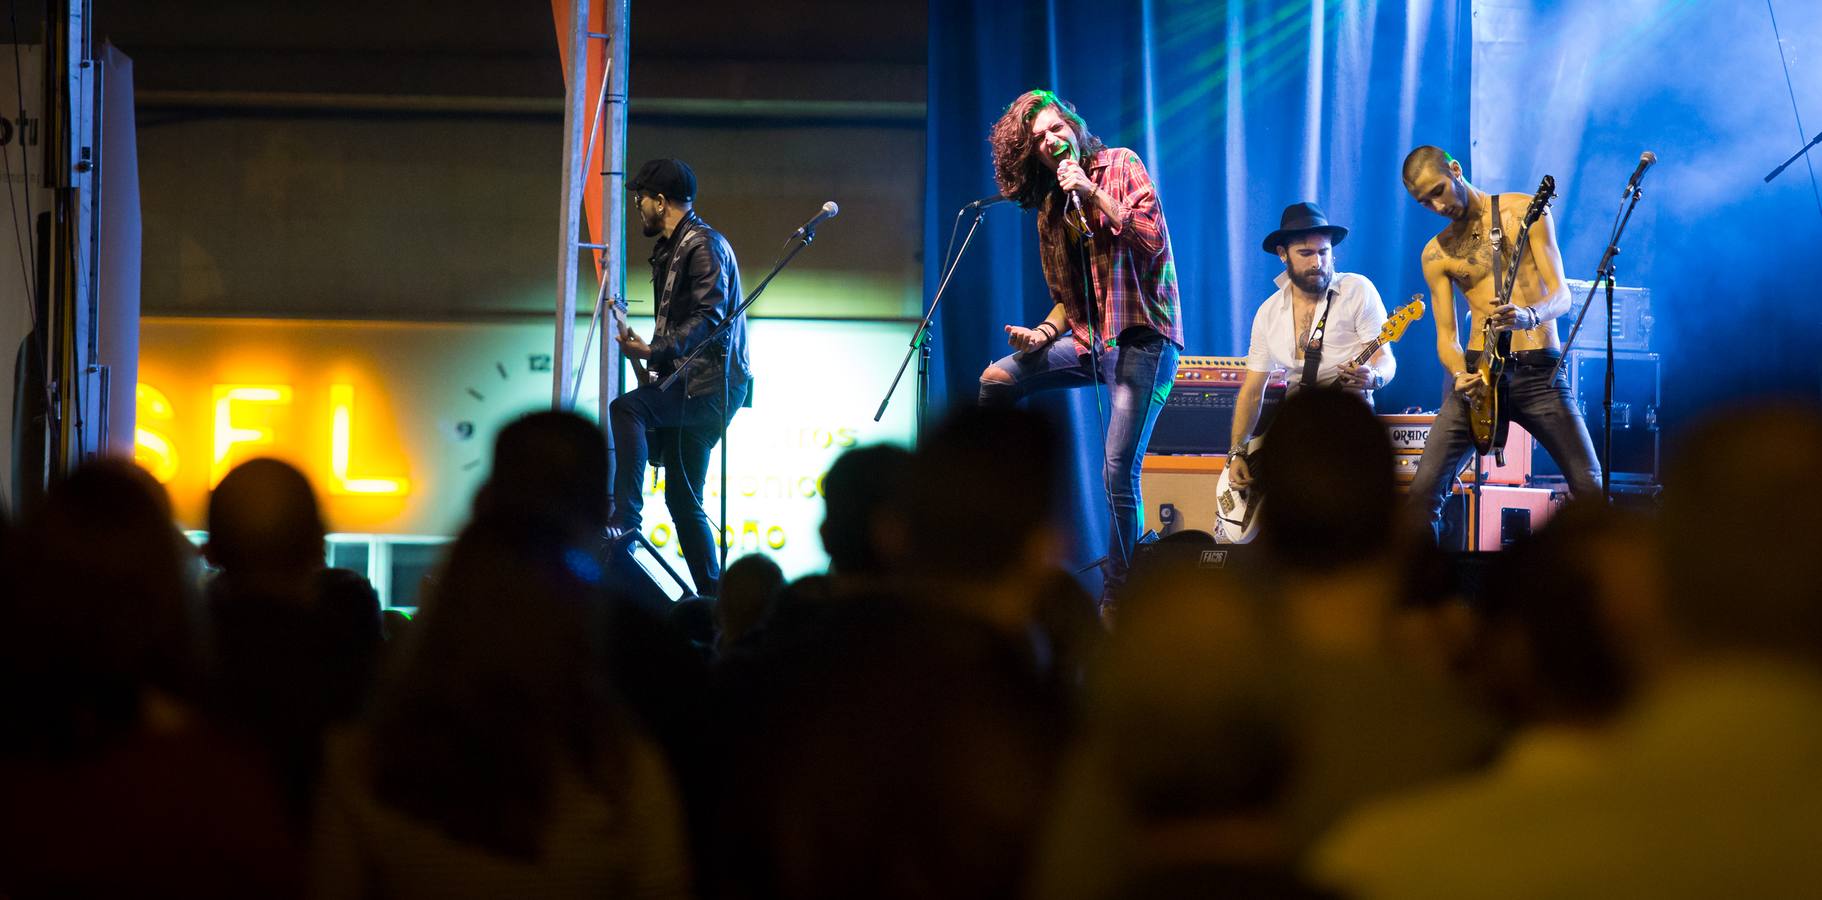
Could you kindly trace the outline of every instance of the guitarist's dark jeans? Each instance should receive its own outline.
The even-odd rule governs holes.
[[[613,511],[609,522],[615,526],[637,531],[641,526],[646,467],[654,452],[664,463],[664,496],[696,592],[709,597],[718,593],[720,569],[713,531],[702,502],[711,451],[721,437],[723,403],[719,393],[691,398],[685,397],[685,381],[681,379],[666,391],[647,385],[621,395],[610,404],[609,416],[614,445]],[[745,398],[744,385],[734,387],[729,408],[738,410]],[[656,435],[656,446],[648,446],[648,429]]]
[[[1101,377],[1107,383],[1110,412],[1104,447],[1103,478],[1112,509],[1113,525],[1108,555],[1103,566],[1105,596],[1124,584],[1135,544],[1143,524],[1140,493],[1142,456],[1157,418],[1172,385],[1180,351],[1156,331],[1131,329],[1099,358]],[[992,364],[1013,378],[1009,382],[982,380],[978,399],[982,406],[1009,405],[1038,391],[1091,386],[1094,382],[1089,355],[1077,353],[1076,343],[1066,335],[1041,350],[1009,355]]]
[[[1559,371],[1553,382],[1548,379],[1560,355],[1554,351],[1516,351],[1506,367],[1507,392],[1501,408],[1539,442],[1565,474],[1572,494],[1583,497],[1599,496],[1601,473],[1589,432],[1569,390],[1566,371]],[[1451,387],[1446,387],[1440,410],[1431,430],[1410,489],[1409,502],[1421,514],[1426,514],[1433,532],[1439,529],[1442,506],[1452,482],[1474,451],[1471,417],[1467,404]],[[1477,363],[1479,353],[1471,351],[1466,356],[1470,368]]]

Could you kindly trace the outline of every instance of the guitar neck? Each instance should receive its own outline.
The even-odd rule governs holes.
[[[629,363],[635,376],[636,386],[643,386],[651,383],[648,369],[644,362],[637,358],[623,353],[622,357]],[[624,336],[627,330],[624,310],[617,301],[612,313],[614,326],[617,334]]]
[[[1362,351],[1353,358],[1352,365],[1357,366],[1364,365],[1387,341],[1382,337],[1378,337],[1370,341]]]

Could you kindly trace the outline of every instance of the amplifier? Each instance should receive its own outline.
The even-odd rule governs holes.
[[[1650,349],[1651,334],[1654,323],[1651,308],[1651,292],[1648,288],[1616,286],[1614,293],[1614,316],[1610,328],[1615,349],[1642,351]],[[1603,287],[1593,293],[1575,347],[1604,351],[1606,338],[1603,333],[1607,320],[1606,295]],[[1559,322],[1559,333],[1566,340],[1578,314],[1583,299],[1589,297],[1590,282],[1566,278],[1565,284],[1573,300],[1572,310]]]
[[[1488,485],[1482,488],[1476,502],[1469,501],[1478,507],[1478,551],[1497,551],[1530,535],[1533,531],[1540,529],[1562,503],[1553,492],[1545,489]]]
[[[1379,417],[1386,427],[1395,452],[1402,454],[1420,454],[1426,444],[1429,432],[1436,416],[1435,412],[1420,413],[1381,414]]]
[[[1175,385],[1198,384],[1225,385],[1238,388],[1244,380],[1246,373],[1246,357],[1180,356],[1174,378]]]
[[[1661,385],[1659,355],[1636,351],[1616,351],[1613,405],[1613,432],[1612,459],[1606,462],[1614,483],[1655,484],[1659,476],[1660,435],[1658,417]],[[1605,367],[1605,350],[1573,350],[1564,361],[1572,395],[1584,418],[1598,458],[1602,445],[1603,403]],[[1540,445],[1535,455],[1534,476],[1539,482],[1560,484],[1566,480],[1561,469]]]
[[[1228,449],[1236,400],[1239,390],[1238,386],[1215,383],[1186,383],[1179,380],[1173,387],[1157,417],[1146,452],[1161,455],[1222,454]]]
[[[1228,449],[1237,394],[1246,376],[1246,357],[1182,356],[1179,360],[1172,388],[1154,426],[1147,453],[1161,455],[1189,455],[1224,454]],[[1272,391],[1268,391],[1261,410],[1261,424],[1267,422],[1274,407]]]
[[[1379,417],[1386,427],[1395,452],[1394,473],[1397,484],[1408,485],[1413,480],[1420,457],[1425,447],[1436,413],[1414,413],[1383,414]],[[1517,423],[1510,423],[1505,448],[1505,465],[1498,465],[1496,456],[1488,455],[1481,459],[1481,470],[1484,474],[1483,483],[1521,485],[1528,481],[1533,471],[1533,438]],[[1472,482],[1472,458],[1464,466],[1461,478]]]

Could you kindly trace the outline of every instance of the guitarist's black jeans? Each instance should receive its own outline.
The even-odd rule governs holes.
[[[668,390],[646,385],[621,395],[610,404],[609,417],[614,446],[613,508],[610,525],[635,531],[641,527],[647,462],[656,456],[663,464],[662,493],[697,594],[714,597],[718,592],[720,569],[713,531],[702,503],[711,452],[721,435],[724,408],[736,410],[744,403],[745,385],[733,387],[730,406],[724,407],[720,392],[692,398],[686,396],[686,379],[681,379]]]
[[[1531,434],[1560,466],[1574,495],[1581,497],[1600,496],[1601,473],[1589,432],[1570,392],[1566,371],[1558,371],[1555,381],[1548,380],[1560,354],[1553,350],[1516,351],[1506,366],[1506,392],[1501,410]],[[1410,488],[1409,501],[1420,514],[1426,514],[1433,532],[1439,531],[1442,507],[1452,483],[1472,454],[1474,446],[1470,412],[1466,403],[1449,385],[1445,394]],[[1478,362],[1479,351],[1468,351],[1467,362],[1471,369]]]

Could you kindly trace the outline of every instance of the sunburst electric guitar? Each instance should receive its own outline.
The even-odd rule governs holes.
[[[1255,537],[1258,529],[1258,512],[1262,502],[1257,485],[1257,463],[1249,456],[1249,468],[1254,480],[1247,488],[1235,488],[1230,481],[1230,469],[1224,468],[1219,477],[1216,488],[1217,517],[1215,526],[1218,539],[1227,543],[1248,543]],[[1424,294],[1419,293],[1386,320],[1377,336],[1366,345],[1351,361],[1354,366],[1363,365],[1383,346],[1400,340],[1411,323],[1421,318],[1425,310]],[[1263,437],[1251,439],[1247,448],[1249,454],[1254,453],[1262,443]]]
[[[1491,453],[1503,458],[1503,450],[1508,431],[1509,417],[1502,409],[1502,399],[1505,392],[1503,373],[1511,352],[1512,331],[1495,331],[1489,318],[1483,322],[1482,360],[1478,370],[1481,380],[1468,397],[1471,428],[1476,451],[1482,455]],[[1553,176],[1545,175],[1527,210],[1514,247],[1513,262],[1504,273],[1495,272],[1496,304],[1508,303],[1528,242],[1528,232],[1556,194]]]

